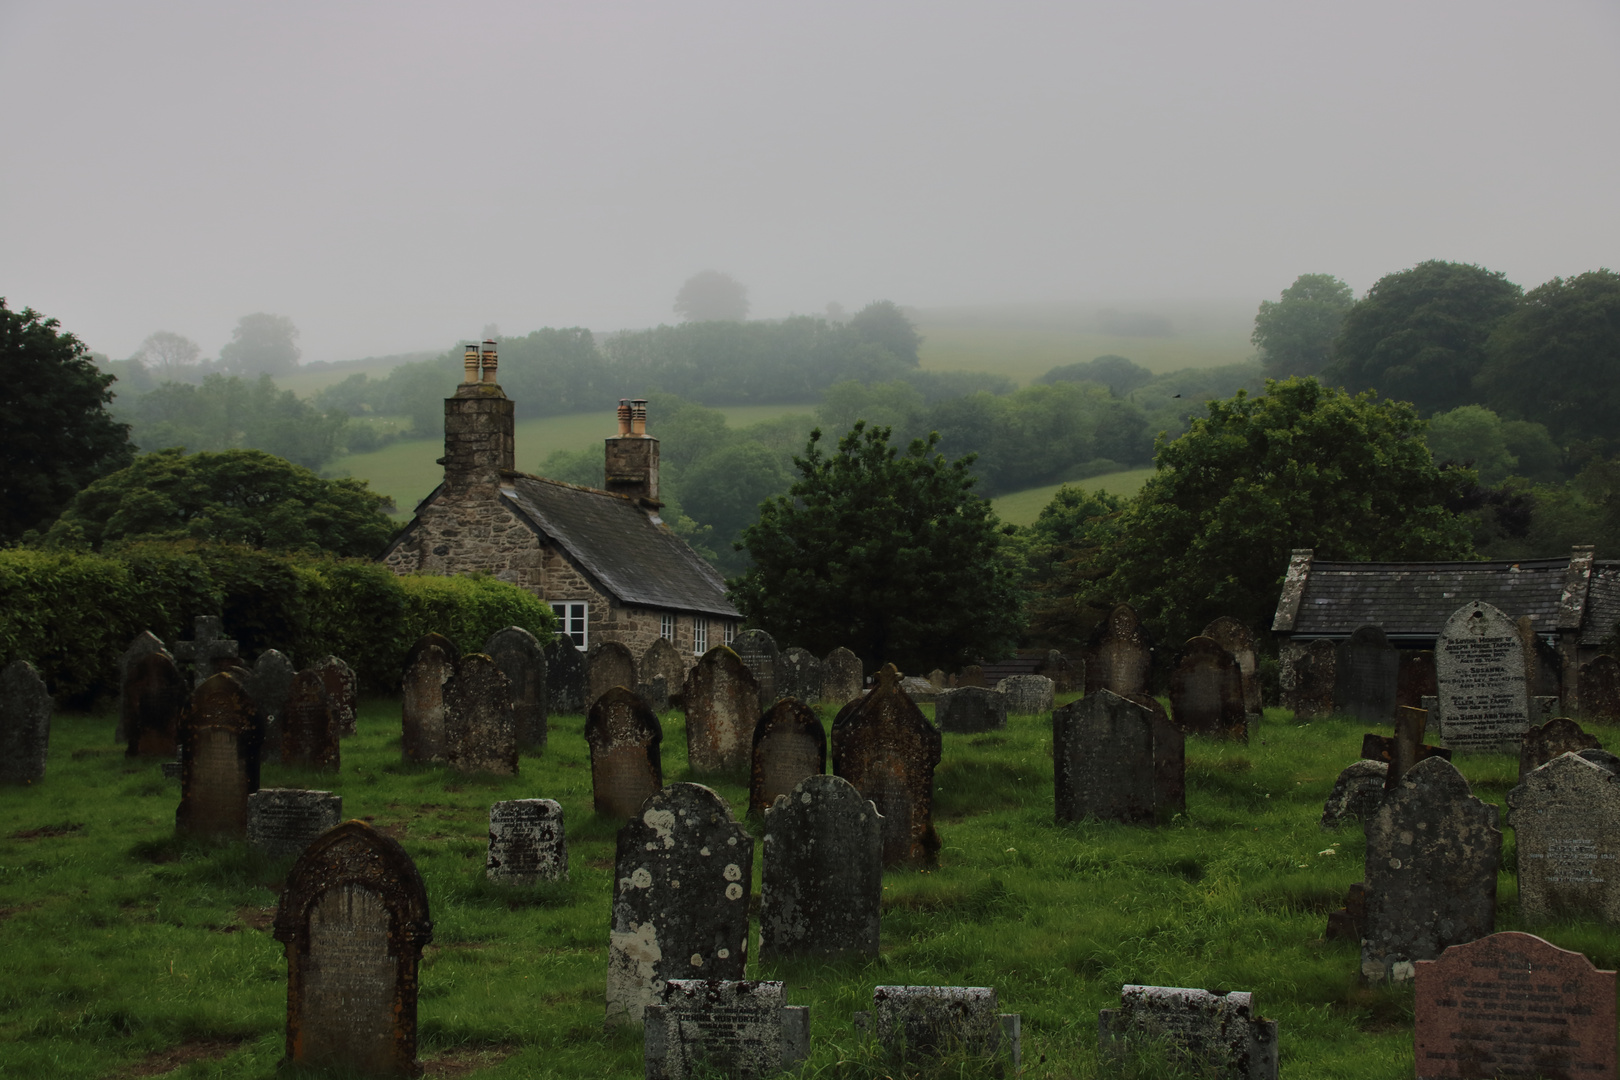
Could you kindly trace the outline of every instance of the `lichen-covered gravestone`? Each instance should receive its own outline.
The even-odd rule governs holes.
[[[1477,600],[1459,609],[1449,618],[1438,637],[1436,655],[1441,733],[1445,745],[1460,753],[1518,752],[1520,740],[1531,723],[1529,694],[1522,643],[1516,624],[1495,607]]]
[[[1526,921],[1533,923],[1566,918],[1593,919],[1620,926],[1620,776],[1572,752],[1565,753],[1528,773],[1507,796],[1516,842],[1520,907]]]
[[[911,1064],[944,1055],[981,1057],[991,1060],[990,1076],[1017,1075],[1021,1066],[1021,1015],[1000,1013],[993,987],[903,986],[876,986],[871,1013],[856,1013],[855,1026],[873,1030],[891,1059]]]
[[[1241,675],[1233,656],[1212,639],[1199,636],[1190,639],[1182,649],[1172,673],[1170,689],[1170,711],[1173,722],[1185,733],[1248,740],[1246,712]]]
[[[1220,996],[1202,989],[1127,984],[1122,987],[1120,1008],[1100,1010],[1098,1030],[1099,1050],[1106,1057],[1124,1057],[1133,1043],[1158,1043],[1166,1048],[1176,1064],[1193,1065],[1225,1080],[1278,1080],[1278,1024],[1255,1015],[1251,993],[1237,990]]]
[[[173,658],[191,664],[194,688],[228,665],[227,661],[239,660],[238,642],[225,638],[222,619],[217,616],[199,616],[194,619],[193,641],[177,641],[172,650]]]
[[[1336,682],[1337,648],[1331,640],[1323,638],[1312,641],[1295,661],[1284,670],[1282,706],[1291,710],[1298,720],[1330,716],[1335,710],[1334,694]]]
[[[1008,714],[1045,716],[1051,713],[1054,705],[1054,682],[1042,675],[1016,675],[1003,678],[995,688],[1005,696]]]
[[[1573,719],[1557,717],[1527,730],[1521,742],[1519,761],[1519,778],[1521,782],[1529,773],[1564,753],[1601,748],[1600,740],[1586,732]]]
[[[114,738],[115,743],[128,744],[130,725],[130,683],[132,669],[137,662],[153,652],[164,651],[164,642],[149,630],[144,630],[132,640],[120,659],[119,675],[120,695],[120,711]]]
[[[460,654],[450,639],[436,633],[429,633],[418,640],[407,655],[402,681],[402,755],[405,761],[424,763],[444,760],[445,685],[454,677]]]
[[[249,694],[259,711],[265,731],[262,755],[270,760],[280,759],[281,741],[288,702],[295,670],[289,659],[278,650],[268,649],[262,653],[245,680]]]
[[[1366,850],[1367,922],[1363,941],[1361,973],[1369,982],[1410,980],[1414,961],[1434,958],[1448,946],[1473,940],[1493,931],[1501,841],[1497,807],[1473,796],[1465,778],[1449,761],[1436,755],[1417,762],[1399,781],[1365,822]]]
[[[341,747],[338,716],[319,672],[307,668],[295,674],[291,684],[282,735],[280,759],[284,765],[334,772],[340,771]]]
[[[699,1069],[705,1077],[715,1075],[742,1080],[762,1080],[796,1068],[809,1054],[809,1007],[786,1007],[783,982],[701,979],[671,979],[665,984],[659,1001],[645,1006],[644,1080],[683,1080]]]
[[[398,843],[360,821],[348,821],[325,833],[308,847],[290,870],[278,907],[273,935],[286,946],[287,980],[286,1064],[334,1067],[372,1075],[416,1077],[418,968],[422,950],[433,938],[425,885],[414,863]]]
[[[773,637],[764,630],[752,629],[736,635],[730,646],[753,676],[758,689],[759,704],[762,709],[773,705],[779,696],[776,669],[779,651]]]
[[[1160,741],[1184,742],[1183,733],[1169,725],[1156,726],[1150,710],[1104,689],[1053,712],[1053,735],[1056,821],[1078,821],[1088,818],[1129,823],[1149,822],[1172,815],[1185,807],[1166,803],[1160,790],[1169,786],[1160,778],[1157,763],[1167,757],[1184,770],[1184,748],[1156,746]],[[1174,787],[1184,792],[1184,781]]]
[[[1348,818],[1364,821],[1371,817],[1383,799],[1389,762],[1364,758],[1353,763],[1341,771],[1324,805],[1318,826],[1324,831],[1335,831]]]
[[[1007,697],[1002,691],[978,687],[961,687],[940,692],[935,699],[935,719],[941,731],[953,733],[976,733],[1006,728],[1009,709]]]
[[[0,783],[29,785],[42,780],[45,774],[52,709],[52,700],[38,671],[28,661],[17,659],[0,669]]]
[[[1335,696],[1336,711],[1368,724],[1389,723],[1395,714],[1399,674],[1399,655],[1390,645],[1382,629],[1376,626],[1365,625],[1356,629],[1347,640],[1338,646],[1335,669]]]
[[[1253,716],[1262,713],[1261,687],[1257,672],[1257,661],[1253,633],[1243,623],[1229,616],[1222,616],[1212,621],[1204,628],[1202,635],[1215,641],[1232,655],[1239,668],[1243,688],[1245,711]]]
[[[760,717],[761,696],[753,674],[732,649],[717,645],[706,653],[689,674],[684,694],[689,764],[695,772],[741,772],[748,768],[752,735]]]
[[[328,655],[311,666],[320,676],[333,707],[340,737],[348,737],[356,733],[356,725],[358,702],[358,685],[356,673],[339,657]]]
[[[838,710],[861,695],[864,687],[864,674],[861,662],[851,650],[841,646],[830,651],[822,665],[822,683],[821,702]]]
[[[932,822],[933,776],[942,754],[942,736],[900,688],[900,672],[891,664],[882,668],[875,687],[863,698],[848,705],[835,720],[831,737],[834,773],[845,778],[876,805],[884,821],[884,865],[933,864],[941,845]]]
[[[599,814],[626,819],[638,815],[643,803],[662,788],[661,749],[662,729],[658,718],[638,696],[620,686],[605,694],[592,705],[584,729],[584,736],[590,751],[594,810]]]
[[[587,683],[586,703],[592,703],[613,687],[620,686],[633,690],[638,686],[635,658],[628,647],[618,641],[605,641],[592,645],[586,657]]]
[[[122,711],[129,756],[158,757],[171,761],[178,749],[178,725],[191,693],[171,657],[161,649],[144,654],[132,662],[124,682]]]
[[[779,797],[765,815],[760,926],[761,958],[855,954],[877,958],[880,944],[882,876],[882,821],[874,805],[842,777],[819,775],[803,779],[792,791]]]
[[[589,704],[586,699],[588,690],[585,656],[567,637],[559,637],[546,647],[548,703],[548,717],[585,715]]]
[[[273,857],[282,857],[299,854],[314,840],[338,824],[342,817],[342,796],[328,791],[285,788],[262,788],[248,797],[247,837],[249,845]]]
[[[652,796],[618,834],[606,989],[607,1025],[642,1022],[644,1006],[659,1002],[669,979],[743,979],[746,960],[754,840],[718,794],[703,785],[677,782]]]
[[[1085,693],[1090,694],[1104,688],[1121,696],[1148,692],[1152,658],[1152,644],[1133,608],[1127,604],[1120,604],[1113,609],[1106,622],[1099,626],[1088,646],[1085,659]]]
[[[532,798],[497,802],[490,806],[489,843],[486,859],[486,876],[489,880],[512,885],[533,885],[543,881],[567,880],[568,860],[562,807],[556,800]]]
[[[519,755],[516,724],[508,680],[491,657],[485,654],[472,654],[462,658],[452,679],[445,684],[445,761],[451,768],[463,773],[482,772],[500,775],[516,775]]]
[[[193,692],[191,701],[183,716],[180,732],[181,800],[176,813],[176,827],[179,832],[245,838],[247,826],[247,798],[259,788],[262,729],[256,709],[240,679],[230,672],[215,673]]]
[[[1580,667],[1579,676],[1580,705],[1582,714],[1593,719],[1609,722],[1620,720],[1620,661],[1609,655],[1603,653]]]
[[[534,635],[523,627],[509,626],[489,636],[483,652],[491,656],[508,681],[520,749],[535,750],[544,749],[547,741],[547,675],[545,654]]]
[[[669,640],[660,637],[646,651],[640,659],[638,671],[644,698],[649,697],[647,690],[652,690],[662,679],[663,703],[648,700],[656,712],[669,708],[669,696],[679,693],[685,682],[688,664]]]
[[[795,646],[783,651],[778,657],[776,667],[777,691],[779,697],[791,697],[807,705],[814,705],[822,701],[823,662],[806,649]]]
[[[763,813],[780,795],[789,791],[804,778],[824,773],[826,764],[826,732],[820,720],[812,709],[792,698],[782,698],[759,721],[753,734],[750,791],[750,812]]]

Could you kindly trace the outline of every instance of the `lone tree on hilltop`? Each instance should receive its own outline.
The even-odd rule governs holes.
[[[722,321],[744,321],[750,308],[746,287],[728,274],[712,269],[693,274],[682,286],[675,299],[674,310],[683,320],[691,322]]]
[[[221,359],[228,372],[250,375],[269,374],[273,376],[294,371],[302,352],[296,343],[299,332],[288,316],[265,313],[256,313],[241,317],[233,331],[232,340],[221,349]]]

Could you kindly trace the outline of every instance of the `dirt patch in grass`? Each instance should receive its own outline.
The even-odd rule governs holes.
[[[7,839],[26,840],[64,836],[69,835],[82,831],[85,826],[81,823],[75,823],[68,822],[62,824],[43,826],[32,829],[23,830],[9,834]]]
[[[508,1045],[490,1046],[465,1046],[446,1051],[424,1060],[424,1076],[429,1077],[464,1077],[478,1070],[496,1067],[517,1052],[517,1047]]]
[[[174,1047],[152,1052],[142,1060],[117,1075],[121,1077],[147,1077],[164,1075],[196,1062],[220,1059],[235,1051],[241,1044],[241,1040],[221,1039],[206,1039],[186,1042]]]

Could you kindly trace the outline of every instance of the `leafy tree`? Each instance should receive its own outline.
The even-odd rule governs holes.
[[[733,597],[752,624],[818,653],[846,644],[871,666],[892,661],[905,670],[920,671],[1006,654],[1017,635],[1021,597],[1003,547],[1011,530],[1001,528],[989,504],[972,493],[971,455],[950,463],[937,451],[939,436],[913,441],[904,453],[890,445],[888,428],[869,429],[858,421],[829,454],[822,450],[820,429],[813,430],[804,455],[793,461],[799,475],[787,493],[762,504],[758,521],[744,530],[742,542],[754,564],[740,577],[729,582]]]
[[[1330,362],[1332,345],[1354,300],[1353,292],[1347,284],[1328,274],[1303,274],[1282,293],[1279,301],[1262,301],[1259,307],[1251,340],[1261,351],[1265,375],[1274,378],[1320,374]]]
[[[712,269],[696,273],[683,284],[676,296],[674,310],[682,319],[691,322],[728,321],[741,321],[746,318],[749,308],[746,287],[728,274]]]
[[[1429,261],[1379,279],[1364,299],[1352,307],[1334,344],[1334,361],[1323,374],[1351,391],[1375,390],[1385,397],[1413,402],[1424,416],[1474,402],[1472,383],[1485,361],[1485,344],[1494,328],[1518,306],[1522,290],[1502,275],[1471,264]]]
[[[771,451],[757,442],[739,439],[682,470],[677,484],[683,508],[695,520],[712,527],[721,571],[738,572],[745,568],[746,560],[737,556],[736,542],[744,530],[758,518],[760,505],[768,498],[778,495],[789,487],[789,477]]]
[[[539,465],[538,475],[550,479],[595,489],[603,489],[605,481],[605,454],[599,449],[591,448],[574,451],[560,449],[552,451]]]
[[[1474,468],[1482,484],[1493,485],[1499,483],[1515,470],[1518,460],[1508,447],[1502,421],[1495,412],[1478,405],[1466,405],[1434,417],[1430,420],[1426,440],[1437,463],[1455,463]]]
[[[178,447],[139,456],[134,463],[93,483],[77,495],[45,536],[46,545],[97,550],[112,542],[139,539],[189,539],[238,543],[261,549],[319,551],[342,556],[375,557],[396,531],[386,512],[394,508],[391,499],[370,491],[364,482],[351,479],[326,480],[307,469],[259,450],[232,450],[187,455]]]
[[[299,332],[288,316],[265,313],[256,313],[241,317],[233,331],[232,338],[221,350],[221,361],[227,370],[244,375],[283,374],[293,371],[302,352],[296,344]]]
[[[148,335],[131,359],[138,361],[159,379],[175,379],[200,362],[201,350],[197,343],[182,335],[170,331],[160,330]]]
[[[915,368],[920,364],[919,349],[923,339],[913,323],[895,303],[885,300],[869,304],[849,320],[848,326],[862,343],[885,350],[906,367]]]
[[[194,451],[245,448],[259,449],[313,469],[331,460],[339,449],[339,436],[349,419],[339,412],[324,413],[290,391],[278,390],[268,374],[253,380],[213,373],[205,377],[200,385],[169,382],[118,409],[121,415],[133,421],[133,437],[144,450],[178,445]]]
[[[1026,577],[1034,592],[1029,605],[1029,638],[1053,647],[1072,646],[1087,639],[1104,612],[1087,606],[1084,597],[1109,568],[1106,555],[1116,538],[1118,522],[1127,503],[1119,497],[1101,490],[1089,492],[1077,486],[1063,485],[1033,523],[1019,531]]]
[[[1053,368],[1036,381],[1043,384],[1055,384],[1061,382],[1092,382],[1107,387],[1113,396],[1122,397],[1150,382],[1154,377],[1149,370],[1125,357],[1107,353],[1090,361],[1072,363]]]
[[[29,308],[13,312],[0,296],[0,459],[6,466],[0,480],[0,543],[16,541],[24,532],[47,524],[79,490],[96,478],[126,465],[134,455],[126,424],[118,423],[108,410],[114,376],[100,372],[74,334],[61,332],[58,320],[46,318]]]

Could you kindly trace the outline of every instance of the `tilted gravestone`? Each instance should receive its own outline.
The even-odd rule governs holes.
[[[670,695],[679,693],[684,684],[689,665],[670,641],[660,637],[648,648],[639,661],[638,671],[641,682],[638,692],[649,701],[655,711],[662,712],[668,708]],[[662,704],[652,700],[656,693],[650,694],[662,680],[663,698]]]
[[[1495,1080],[1503,1076],[1521,1076],[1614,1078],[1616,1074],[1616,972],[1597,969],[1583,954],[1558,948],[1538,937],[1523,932],[1501,932],[1448,948],[1439,958],[1416,963],[1414,1049],[1417,1080]]]
[[[1556,717],[1543,724],[1528,728],[1521,742],[1519,761],[1519,778],[1521,782],[1532,771],[1565,753],[1601,748],[1600,740],[1586,732],[1574,720],[1564,717]]]
[[[29,785],[42,780],[45,774],[52,712],[52,700],[41,676],[31,663],[18,659],[0,669],[0,783]]]
[[[768,708],[775,703],[779,695],[776,672],[779,650],[772,636],[764,630],[752,629],[736,635],[730,646],[753,676],[758,689],[759,702],[762,709]]]
[[[486,654],[472,654],[461,658],[453,678],[444,685],[445,762],[454,770],[465,773],[484,772],[499,775],[515,775],[518,771],[519,750],[516,723],[508,681],[494,660]]]
[[[782,982],[705,979],[671,979],[665,983],[659,1001],[644,1006],[644,1080],[682,1080],[702,1069],[702,1075],[757,1080],[795,1069],[809,1054],[809,1008],[786,1006]]]
[[[860,696],[864,687],[864,672],[860,659],[850,650],[841,646],[829,652],[822,665],[822,680],[821,703],[838,709]]]
[[[791,697],[807,705],[815,705],[823,700],[823,662],[806,649],[795,646],[783,651],[778,657],[776,666],[777,692],[779,697]]]
[[[749,807],[751,813],[762,813],[773,804],[778,796],[790,791],[802,780],[825,772],[827,751],[826,733],[820,719],[812,709],[792,698],[782,698],[759,721],[753,733]]]
[[[1370,982],[1410,980],[1413,961],[1436,958],[1444,948],[1490,934],[1494,928],[1498,866],[1502,839],[1496,806],[1475,798],[1462,774],[1446,759],[1434,755],[1416,763],[1385,796],[1376,811],[1364,821],[1367,911],[1360,972]]]
[[[1445,745],[1460,753],[1518,752],[1520,740],[1531,723],[1529,695],[1522,644],[1516,624],[1494,606],[1476,601],[1461,608],[1450,617],[1438,637],[1436,653],[1441,735]]]
[[[1369,724],[1389,723],[1396,713],[1399,674],[1399,655],[1390,645],[1382,629],[1376,626],[1365,625],[1355,630],[1349,638],[1338,646],[1335,669],[1335,711]]]
[[[1325,802],[1318,826],[1322,831],[1336,831],[1346,819],[1368,820],[1384,797],[1389,762],[1364,758],[1353,763],[1342,770]]]
[[[1520,908],[1527,923],[1537,923],[1566,918],[1593,919],[1620,926],[1620,797],[1620,776],[1570,751],[1529,772],[1506,796],[1516,840]]]
[[[1200,636],[1190,639],[1182,649],[1171,675],[1170,710],[1172,720],[1184,733],[1248,740],[1247,713],[1244,701],[1241,675],[1233,656],[1212,639]]]
[[[340,736],[347,737],[356,734],[358,699],[358,684],[356,674],[345,661],[335,656],[328,655],[310,667],[319,674],[334,709]]]
[[[262,653],[252,669],[245,677],[245,685],[260,714],[264,729],[263,756],[274,761],[281,756],[281,740],[295,669],[290,660],[278,650],[268,649]]]
[[[496,802],[490,808],[488,849],[486,859],[486,876],[489,880],[512,885],[533,885],[543,881],[567,880],[568,860],[562,807],[556,800],[532,798]]]
[[[1601,654],[1579,668],[1579,689],[1581,713],[1593,719],[1609,722],[1620,720],[1620,662],[1613,656]]]
[[[584,727],[584,736],[590,751],[594,810],[597,814],[627,819],[637,816],[643,803],[662,788],[661,749],[662,729],[658,718],[638,696],[621,687],[615,687],[593,704]]]
[[[760,925],[761,958],[855,954],[875,958],[879,955],[882,888],[882,821],[874,805],[842,777],[818,775],[805,778],[789,793],[779,796],[765,814]]]
[[[644,1006],[660,1002],[665,983],[672,979],[742,979],[746,961],[754,839],[734,818],[725,800],[706,786],[677,782],[648,799],[637,816],[620,829],[616,845],[615,886],[606,983],[607,1025],[642,1022]]]
[[[635,658],[626,645],[616,641],[605,641],[592,645],[586,657],[587,683],[587,706],[616,685],[633,690],[638,686]]]
[[[262,729],[256,709],[240,679],[234,674],[223,672],[212,676],[194,690],[180,727],[181,800],[176,813],[177,832],[245,838],[247,825],[247,798],[259,788]]]
[[[280,759],[284,765],[334,772],[340,771],[341,754],[338,716],[319,672],[308,669],[296,673],[292,681],[282,734]]]
[[[1135,610],[1129,604],[1120,604],[1112,610],[1107,620],[1097,628],[1087,648],[1085,659],[1085,693],[1090,694],[1104,688],[1121,696],[1148,692],[1152,661],[1152,643],[1142,626]]]
[[[760,717],[761,696],[753,675],[738,655],[728,647],[718,646],[706,652],[689,674],[684,692],[688,754],[691,769],[696,772],[741,772],[748,768],[753,733]]]
[[[445,686],[455,676],[460,653],[449,639],[431,632],[417,641],[408,654],[402,680],[402,755],[404,760],[425,763],[445,760]]]
[[[119,675],[120,697],[120,711],[114,738],[115,743],[127,744],[130,718],[129,707],[130,678],[132,669],[137,662],[152,652],[165,651],[164,642],[149,630],[144,630],[132,640],[120,659]]]
[[[548,717],[585,715],[588,708],[587,696],[588,688],[585,654],[565,637],[560,637],[545,649],[547,667]]]
[[[1052,680],[1042,675],[1015,675],[1001,679],[995,688],[1005,696],[1009,714],[1047,716],[1053,711],[1055,687]]]
[[[124,683],[121,707],[128,744],[127,755],[172,759],[178,750],[178,727],[191,692],[168,652],[157,650],[145,654],[132,662]]]
[[[287,980],[286,1064],[346,1068],[359,1073],[407,1077],[416,1075],[418,970],[422,949],[433,939],[427,894],[418,868],[398,843],[360,821],[348,821],[328,831],[307,848],[290,871],[278,905],[273,935],[286,946]]]
[[[1229,616],[1223,616],[1211,621],[1201,634],[1215,641],[1232,655],[1238,666],[1242,683],[1246,713],[1253,715],[1262,713],[1261,686],[1257,671],[1257,659],[1253,633],[1243,623]]]
[[[532,633],[521,627],[509,626],[489,636],[483,651],[491,656],[508,681],[520,749],[539,750],[545,748],[548,731],[547,703],[548,699],[546,662],[545,653]]]
[[[1177,806],[1172,790],[1184,793],[1184,735],[1170,724],[1156,725],[1151,710],[1103,689],[1053,712],[1053,736],[1056,821],[1078,821],[1088,818],[1129,823],[1151,822],[1184,810],[1184,795]],[[1160,761],[1168,761],[1183,771],[1179,782],[1161,775]]]
[[[884,823],[884,865],[933,864],[941,845],[932,822],[933,776],[942,754],[942,736],[900,688],[900,674],[891,663],[879,671],[877,684],[865,697],[845,708],[835,720],[831,738],[834,773],[845,778],[876,805]]]
[[[225,638],[222,619],[216,616],[199,616],[194,619],[193,641],[177,641],[172,650],[173,659],[191,664],[194,688],[226,666],[227,661],[239,659],[238,642]]]
[[[993,987],[879,986],[874,989],[872,1011],[855,1014],[855,1026],[873,1031],[890,1058],[911,1064],[944,1055],[981,1057],[993,1060],[990,1075],[1017,1075],[1021,1067],[1021,1015],[1000,1013]]]
[[[1433,651],[1429,650],[1399,651],[1396,700],[1397,707],[1424,708],[1423,699],[1438,696],[1438,685]]]
[[[1099,1050],[1105,1057],[1122,1058],[1134,1043],[1159,1043],[1176,1063],[1210,1070],[1208,1074],[1238,1080],[1278,1080],[1278,1024],[1255,1015],[1251,993],[1237,990],[1220,996],[1202,989],[1125,984],[1122,988],[1119,1008],[1100,1010],[1098,1030]]]
[[[328,791],[286,788],[262,788],[247,797],[247,838],[249,845],[275,858],[299,854],[317,838],[340,823],[342,816],[342,796]]]
[[[935,697],[935,719],[941,731],[955,733],[976,733],[1006,728],[1009,709],[1007,697],[1002,691],[978,687],[961,687],[942,691]]]

